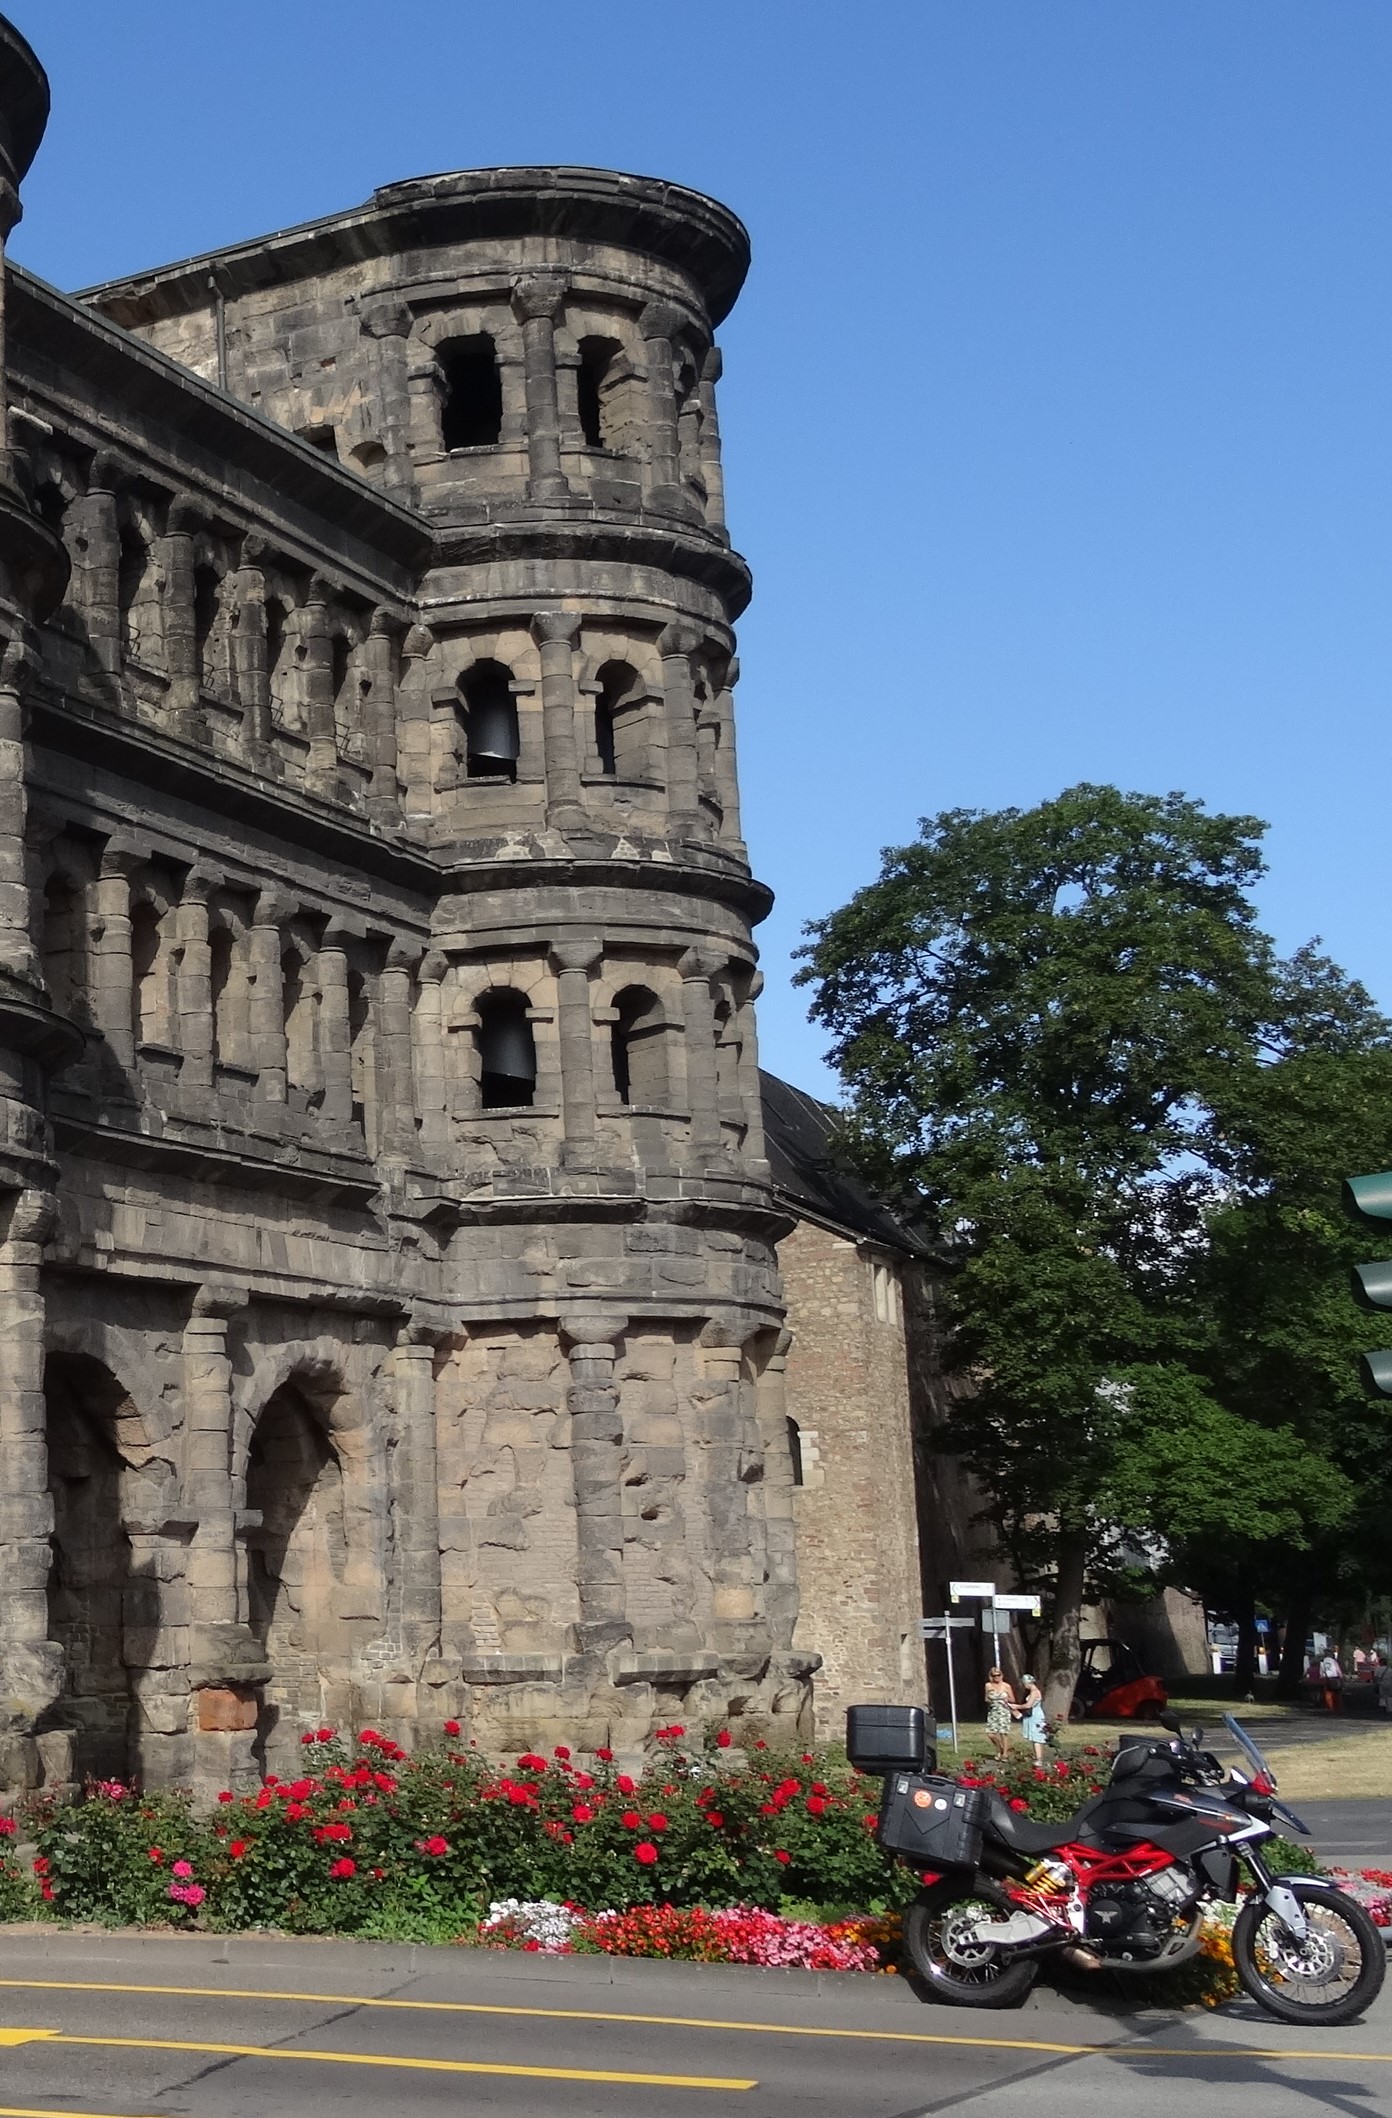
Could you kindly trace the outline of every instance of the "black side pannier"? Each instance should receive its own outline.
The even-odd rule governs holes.
[[[877,1833],[882,1846],[917,1867],[977,1866],[982,1848],[982,1828],[989,1804],[984,1790],[962,1787],[956,1781],[932,1775],[898,1773],[886,1777]]]
[[[936,1764],[936,1751],[929,1739],[929,1724],[926,1709],[916,1706],[872,1704],[848,1707],[846,1745],[849,1762],[859,1771],[869,1773],[932,1770]]]

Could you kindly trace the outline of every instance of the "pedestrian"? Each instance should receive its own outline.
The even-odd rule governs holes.
[[[1376,1674],[1376,1688],[1378,1708],[1386,1715],[1392,1715],[1392,1666],[1385,1657],[1379,1656]]]
[[[1322,1707],[1326,1712],[1335,1713],[1342,1711],[1343,1703],[1342,1689],[1343,1683],[1343,1671],[1332,1642],[1327,1648],[1319,1664],[1319,1677]]]
[[[993,1666],[989,1671],[985,1687],[986,1717],[986,1732],[997,1756],[1003,1760],[1007,1759],[1012,1718],[1018,1712],[1012,1688],[999,1666]]]
[[[1033,1675],[1026,1673],[1021,1679],[1024,1696],[1023,1706],[1019,1710],[1021,1717],[1021,1736],[1034,1747],[1035,1764],[1042,1769],[1045,1763],[1045,1749],[1048,1733],[1042,1693]]]

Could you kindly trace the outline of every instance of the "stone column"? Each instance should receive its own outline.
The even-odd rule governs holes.
[[[560,1053],[565,1161],[575,1166],[592,1167],[595,1155],[596,1095],[594,1068],[591,974],[602,958],[602,944],[595,938],[554,943],[550,954],[558,981],[558,1037]]]
[[[164,582],[163,634],[169,686],[167,696],[173,730],[189,741],[198,741],[203,733],[195,616],[194,537],[206,525],[203,513],[194,501],[181,496],[170,503],[163,546]]]
[[[691,658],[702,637],[693,625],[678,620],[664,628],[657,643],[662,660],[667,742],[667,800],[670,823],[676,830],[688,833],[703,829],[698,797],[698,756]]]
[[[576,693],[574,673],[574,651],[582,620],[579,613],[558,611],[540,613],[532,620],[531,633],[539,648],[547,799],[547,822],[565,828],[576,828],[584,823],[576,725]]]
[[[723,372],[723,359],[720,349],[713,345],[708,350],[703,360],[698,394],[702,417],[700,454],[702,474],[706,485],[706,526],[727,543],[723,466],[718,418],[716,386]]]
[[[228,1321],[246,1302],[244,1290],[212,1281],[197,1292],[183,1338],[184,1507],[195,1526],[185,1569],[190,1623],[190,1682],[194,1704],[195,1784],[199,1790],[245,1784],[256,1777],[253,1754],[258,1706],[255,1686],[266,1674],[264,1656],[242,1620],[236,1508],[232,1474],[232,1368],[227,1345]]]
[[[178,951],[176,994],[179,1048],[183,1056],[179,1086],[203,1095],[211,1090],[213,1075],[214,1027],[208,901],[216,879],[197,867],[187,874],[174,918],[175,945]]]
[[[555,356],[555,325],[563,310],[567,283],[555,274],[527,275],[514,285],[511,300],[514,315],[522,325],[528,426],[529,496],[535,500],[553,500],[569,497],[570,487],[561,467],[560,425]]]
[[[249,1021],[252,1061],[258,1072],[258,1094],[262,1103],[284,1107],[287,1100],[287,1054],[282,967],[282,924],[290,915],[291,907],[280,891],[266,890],[257,898],[249,941]]]
[[[711,982],[719,963],[709,952],[690,949],[680,959],[691,1147],[693,1158],[700,1159],[719,1155],[722,1143],[719,1112],[719,1089],[713,1000]]]
[[[760,1375],[756,1402],[764,1459],[763,1491],[767,1553],[766,1614],[776,1648],[790,1649],[799,1608],[793,1480],[787,1425],[786,1366],[793,1335],[784,1329],[777,1331]]]
[[[623,1431],[618,1389],[613,1378],[618,1342],[629,1321],[624,1315],[579,1312],[560,1321],[561,1339],[569,1354],[571,1385],[566,1396],[572,1431],[572,1463],[577,1530],[578,1651],[598,1662],[611,1648],[631,1643],[632,1630],[626,1616],[622,1563],[623,1529],[620,1485]]]
[[[332,643],[329,627],[329,583],[318,573],[311,578],[303,614],[301,637],[305,650],[302,666],[309,751],[306,768],[306,788],[331,798],[338,792],[338,754],[333,692]]]
[[[74,536],[73,587],[94,656],[103,670],[114,675],[121,667],[119,596],[119,533],[116,492],[120,469],[110,451],[97,452],[90,468],[87,494],[72,505]]]
[[[744,999],[737,1005],[736,1026],[739,1039],[739,1089],[745,1125],[743,1151],[746,1162],[766,1164],[766,1152],[759,1071],[755,1004],[764,987],[764,976],[756,969]]]
[[[743,847],[738,780],[734,690],[739,680],[740,668],[738,658],[731,658],[715,706],[718,734],[715,756],[715,773],[716,789],[722,812],[721,837],[735,847]]]
[[[234,646],[237,689],[244,716],[243,740],[253,760],[264,756],[271,742],[272,722],[265,596],[264,539],[252,532],[242,540],[241,565],[237,581],[238,620]]]
[[[681,312],[672,304],[652,301],[640,313],[639,326],[645,342],[648,377],[648,444],[649,498],[670,506],[681,502],[673,340],[682,323]]]
[[[41,1191],[12,1194],[0,1236],[0,1461],[5,1469],[0,1484],[0,1784],[35,1785],[38,1771],[31,1736],[34,1722],[58,1698],[63,1682],[62,1648],[48,1638],[48,1585],[54,1517],[49,1488],[44,1387],[45,1307],[41,1284],[42,1247],[56,1222],[56,1201]]]
[[[398,784],[396,709],[398,646],[403,624],[392,611],[379,606],[373,613],[362,659],[371,683],[366,702],[369,761],[373,772],[366,803],[368,816],[377,823],[392,825],[400,823],[401,808]]]
[[[31,935],[26,846],[28,811],[25,764],[23,693],[33,671],[33,659],[23,642],[13,638],[0,652],[0,966],[35,985],[41,974]]]
[[[447,958],[439,951],[430,951],[419,965],[415,1022],[416,1102],[420,1117],[419,1138],[423,1149],[443,1149],[448,1141],[448,1111],[449,1103],[444,1036],[442,983],[448,968]]]
[[[397,733],[398,767],[404,790],[405,823],[428,824],[435,813],[431,751],[430,660],[435,643],[433,633],[424,625],[414,625],[406,632],[401,651],[402,659],[397,698]]]
[[[412,461],[409,447],[410,393],[408,366],[408,340],[412,325],[411,311],[402,302],[386,297],[363,305],[360,315],[360,328],[371,349],[370,368],[375,370],[376,387],[372,394],[379,411],[381,444],[385,454],[380,473],[383,488],[409,501],[413,487]]]
[[[347,1127],[352,1121],[351,1040],[347,966],[348,932],[338,923],[329,923],[317,955],[317,972],[320,997],[318,1027],[323,1087],[321,1114],[327,1126]]]
[[[412,1319],[399,1329],[395,1352],[395,1391],[396,1447],[393,1453],[393,1518],[402,1589],[400,1610],[402,1647],[417,1678],[424,1660],[441,1652],[442,1602],[434,1364],[436,1348],[448,1334],[431,1324]]]
[[[410,1157],[416,1150],[417,1135],[411,1011],[413,974],[422,952],[419,944],[398,940],[391,945],[381,980],[381,1024],[384,1096],[383,1144],[385,1152],[394,1157]]]
[[[92,924],[92,1006],[94,1021],[119,1069],[128,1076],[135,1064],[136,1044],[134,1024],[131,901],[131,877],[143,861],[139,848],[118,836],[108,841],[102,853],[95,893],[95,917]]]

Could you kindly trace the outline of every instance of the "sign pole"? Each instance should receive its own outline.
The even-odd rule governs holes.
[[[959,1749],[957,1707],[955,1689],[954,1628],[950,1626],[946,1630],[946,1644],[950,1713],[953,1735],[954,1753]]]

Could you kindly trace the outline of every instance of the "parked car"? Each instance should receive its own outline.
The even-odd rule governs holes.
[[[1134,1649],[1121,1640],[1109,1638],[1081,1642],[1082,1664],[1072,1706],[1073,1717],[1123,1718],[1154,1718],[1168,1703],[1168,1694],[1159,1679],[1145,1671]]]

